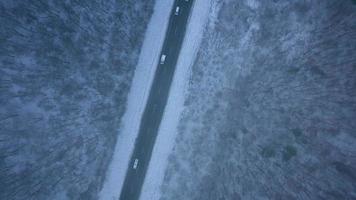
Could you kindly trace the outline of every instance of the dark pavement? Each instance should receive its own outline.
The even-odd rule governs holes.
[[[169,92],[177,61],[184,37],[187,23],[193,3],[193,0],[176,0],[172,9],[166,36],[161,54],[166,54],[165,64],[158,63],[157,69],[143,116],[141,120],[138,138],[136,140],[133,154],[132,154],[120,196],[120,200],[138,200],[140,195],[147,169],[151,156],[157,135],[159,126],[161,121],[168,97]],[[133,168],[135,159],[138,159],[138,164],[136,169]],[[178,15],[175,15],[176,7],[180,7]]]

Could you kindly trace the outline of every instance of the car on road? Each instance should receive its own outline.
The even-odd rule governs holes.
[[[178,15],[179,13],[180,7],[178,5],[175,10],[175,15]]]
[[[137,158],[134,160],[133,169],[137,169],[139,160]]]
[[[164,64],[166,59],[166,55],[164,53],[161,57],[160,62],[160,64]]]

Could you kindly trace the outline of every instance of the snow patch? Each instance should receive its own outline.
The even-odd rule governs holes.
[[[207,0],[210,2],[205,5],[209,5],[210,3],[209,18],[209,29],[214,29],[215,26],[218,22],[218,14],[220,9],[222,5],[221,1]]]
[[[254,10],[259,8],[260,4],[257,0],[247,0],[246,2],[248,6],[252,9],[254,9]]]

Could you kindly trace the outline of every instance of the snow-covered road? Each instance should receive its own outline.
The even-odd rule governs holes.
[[[183,109],[186,90],[188,86],[191,68],[195,59],[202,39],[204,28],[208,22],[209,12],[214,5],[212,0],[195,0],[193,8],[189,21],[185,37],[178,61],[172,85],[170,91],[168,100],[160,127],[151,159],[149,165],[144,184],[141,193],[140,200],[158,200],[160,197],[160,186],[163,180],[168,161],[168,157],[173,147],[175,138],[177,133],[176,129],[178,124],[180,115]]]
[[[153,15],[147,29],[144,42],[128,99],[128,106],[122,121],[121,130],[111,164],[102,190],[100,193],[100,199],[118,199],[120,194],[131,155],[134,147],[135,140],[138,135],[141,118],[147,101],[159,58],[159,54],[162,47],[171,9],[174,2],[173,0],[157,0],[155,6]],[[185,93],[189,80],[191,67],[194,61],[202,39],[204,28],[208,21],[210,15],[215,14],[208,12],[214,8],[213,0],[196,0],[189,21],[185,37],[178,61],[167,104],[159,130],[157,138],[142,190],[140,199],[148,200],[159,199],[160,195],[160,184],[162,183],[169,156],[174,144],[174,140],[177,133],[176,129],[183,106]]]
[[[130,91],[127,101],[127,109],[123,117],[120,131],[115,149],[111,163],[109,167],[103,187],[99,195],[102,200],[118,199],[123,183],[132,152],[134,148],[135,139],[137,138],[141,119],[148,97],[156,69],[159,58],[159,54],[162,47],[168,23],[170,13],[174,0],[156,0],[153,14],[147,28],[144,41]]]

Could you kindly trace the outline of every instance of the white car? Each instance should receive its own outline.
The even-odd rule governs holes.
[[[160,62],[160,64],[164,64],[166,59],[166,55],[164,53],[161,57]]]
[[[178,5],[175,10],[175,15],[178,15],[179,13],[180,7]]]
[[[139,160],[137,158],[134,160],[133,169],[137,169]]]

